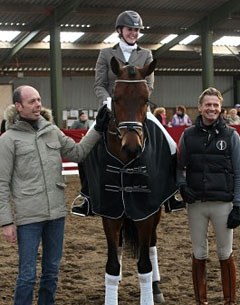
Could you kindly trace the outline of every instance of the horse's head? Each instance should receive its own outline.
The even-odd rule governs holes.
[[[149,75],[153,72],[156,65],[156,60],[152,61],[149,65],[146,65],[142,68],[128,65],[126,66],[121,66],[114,56],[111,60],[111,66],[112,70],[117,76],[113,92],[112,101],[113,120],[109,126],[109,137],[113,135],[117,136],[118,140],[117,142],[120,143],[120,150],[112,149],[119,158],[125,162],[139,155],[142,151],[144,139],[143,125],[146,117],[149,99],[149,91],[145,77]],[[111,144],[109,139],[108,143]]]

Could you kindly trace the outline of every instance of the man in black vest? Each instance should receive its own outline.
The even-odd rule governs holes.
[[[223,98],[220,92],[216,89],[210,87],[202,92],[198,101],[198,109],[200,114],[197,118],[195,124],[185,130],[181,137],[179,144],[177,180],[183,200],[188,203],[187,207],[190,233],[191,237],[193,251],[192,266],[192,272],[194,289],[196,304],[208,304],[207,297],[206,268],[206,260],[208,257],[208,246],[207,233],[210,220],[216,234],[217,252],[220,262],[223,292],[225,305],[236,305],[236,267],[232,251],[233,237],[233,231],[232,229],[240,225],[240,141],[238,133],[232,127],[228,127],[220,115]]]

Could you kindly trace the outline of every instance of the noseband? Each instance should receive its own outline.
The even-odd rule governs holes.
[[[121,129],[125,129],[127,130],[126,132],[132,131],[136,132],[140,138],[143,132],[143,125],[141,122],[131,121],[126,121],[118,123],[115,115],[114,106],[113,108],[113,118],[116,125],[116,132],[109,131],[110,134],[114,134],[118,136],[121,140],[123,137],[121,134]],[[114,81],[116,82],[114,83],[147,83],[147,81],[145,80],[123,80],[119,79]]]

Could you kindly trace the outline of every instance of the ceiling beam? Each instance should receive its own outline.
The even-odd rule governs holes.
[[[89,44],[73,43],[61,43],[61,50],[81,51],[79,50],[86,51],[99,51],[104,48],[106,48],[106,44],[102,43]],[[240,47],[215,46],[214,44],[213,49],[213,55],[238,55],[240,52]],[[201,53],[201,45],[181,45],[177,44],[170,49],[170,51],[186,52],[190,52]],[[35,43],[30,43],[24,48],[27,50],[49,50],[49,43],[41,42],[33,42]],[[142,47],[153,51],[159,49],[161,46],[161,44],[141,44]],[[0,42],[0,49],[12,49],[12,44],[8,42]],[[115,44],[107,44],[108,47],[111,47]]]
[[[152,18],[156,17],[156,18],[169,16],[169,18],[180,17],[198,17],[205,16],[209,11],[207,7],[199,13],[199,10],[193,10],[189,9],[185,10],[167,9],[161,9],[157,8],[151,9],[144,8],[144,9],[139,8],[135,8],[144,18],[148,17]],[[42,5],[28,5],[20,4],[22,5],[17,4],[1,4],[1,13],[7,13],[18,12],[18,14],[24,16],[29,14],[34,15],[34,14],[38,15],[40,14],[45,15],[49,15],[53,9],[53,6],[49,5],[50,6]],[[103,16],[107,17],[110,15],[112,16],[120,13],[130,8],[127,6],[123,6],[119,8],[105,7],[106,8],[100,7],[81,7],[81,5],[77,5],[75,8],[74,13],[83,16],[93,16],[91,17]],[[239,17],[239,14],[235,13],[237,14],[233,17]],[[67,4],[69,7],[69,2]]]
[[[208,22],[209,28],[214,30],[214,26],[220,22],[227,19],[231,17],[231,14],[239,10],[240,8],[240,1],[238,0],[229,0],[229,1],[225,3],[216,9],[211,12],[211,13],[194,24],[189,28],[187,30],[183,31],[180,32],[177,37],[168,43],[162,46],[157,50],[153,54],[155,58],[157,58],[177,44],[186,37],[191,34],[200,34],[201,29],[201,25],[207,22]]]
[[[33,14],[38,14],[48,15],[53,8],[53,6],[40,5],[8,4],[1,4],[1,13],[8,13],[17,12],[22,15]],[[147,9],[135,8],[139,13],[145,17],[154,17],[158,18],[162,16],[177,17],[190,17],[194,16],[199,17],[199,10],[186,10],[164,9]],[[129,6],[124,6],[116,8],[110,7],[81,7],[81,5],[76,5],[74,13],[83,16],[109,16],[109,15],[113,16],[118,14],[125,10],[129,10]],[[201,12],[203,15],[207,14],[208,10],[207,9]],[[66,4],[69,6],[70,1]]]
[[[171,69],[182,69],[201,68],[201,62],[200,58],[174,58],[168,57],[170,58],[162,58],[157,67],[156,70]],[[15,66],[15,67],[11,64],[7,64],[4,69],[0,69],[0,71],[17,71],[21,72],[28,71],[50,70],[48,58],[44,57],[42,58],[38,58],[33,60],[32,58],[26,58],[21,61],[21,66]],[[63,70],[71,69],[74,70],[94,70],[96,62],[95,58],[83,58],[79,57],[71,60],[64,60],[63,58],[62,64]],[[236,69],[240,70],[240,62],[233,56],[228,59],[228,67],[226,67],[223,55],[215,58],[215,68]]]
[[[61,31],[66,31],[77,32],[82,31],[86,33],[102,33],[111,34],[114,30],[113,26],[109,24],[98,24],[88,27],[75,26],[71,27],[67,26],[61,26]],[[147,28],[141,30],[142,33],[147,34],[154,34],[158,35],[172,33],[179,29],[175,28],[177,27],[171,27],[153,26],[155,27]],[[5,31],[14,31],[29,32],[33,31],[38,27],[32,27],[31,25],[27,24],[25,25],[0,25],[0,30]],[[41,32],[45,31],[44,30],[48,32],[48,28],[41,28]]]
[[[151,18],[154,17],[158,18],[163,16],[164,17],[169,16],[170,18],[177,17],[197,17],[208,14],[209,11],[207,7],[199,13],[199,10],[195,10],[187,9],[188,10],[180,9],[163,9],[157,8],[151,9],[143,8],[145,9],[134,7],[142,16]],[[45,15],[49,15],[55,6],[51,5],[36,5],[16,4],[18,3],[12,4],[8,4],[4,3],[6,4],[1,4],[1,13],[7,13],[18,12],[18,14],[24,16],[29,14],[34,15],[34,14],[38,15],[40,14]],[[93,17],[102,16],[117,15],[123,11],[128,10],[130,6],[124,6],[116,8],[109,7],[85,7],[87,6],[81,7],[82,6],[77,4],[75,7],[74,13],[83,16],[95,16]],[[71,1],[65,1],[68,7],[71,5]],[[237,14],[233,17],[239,17],[239,13],[235,13]]]
[[[38,14],[36,15],[42,14],[46,14],[46,13],[50,7],[50,6],[48,7],[40,5],[36,5],[16,4],[8,4],[4,3],[6,4],[1,4],[1,12],[4,13],[8,13],[17,12],[20,14],[26,15],[29,14]]]
[[[105,34],[106,36],[112,34],[113,30],[112,31],[111,26],[107,25],[106,25],[101,24],[90,27],[83,27],[85,28],[77,27],[78,28],[70,27],[72,28],[66,27],[61,27],[61,31],[70,31],[77,32],[82,31],[85,33],[94,33]],[[175,27],[168,27],[157,26],[147,29],[141,30],[142,33],[147,34],[155,35],[156,37],[157,38],[163,35],[168,35],[174,33],[175,33],[179,30]],[[7,30],[20,31],[24,33],[29,34],[33,29],[27,25],[25,26],[0,26],[0,30]],[[219,30],[214,30],[214,35],[221,36],[227,35],[231,35],[231,37],[234,33],[233,30],[227,29],[223,29]],[[45,36],[49,33],[48,29],[46,29],[41,31],[41,34],[45,35]],[[234,34],[239,35],[237,32]],[[140,43],[141,45],[141,41],[140,39]]]

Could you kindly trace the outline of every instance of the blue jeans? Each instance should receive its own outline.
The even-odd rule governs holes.
[[[64,226],[65,218],[61,218],[59,219],[23,225],[17,227],[17,233],[19,257],[19,273],[17,278],[14,301],[14,305],[32,305],[34,287],[36,279],[37,259],[40,240],[42,243],[42,271],[38,296],[38,305],[54,305],[55,301],[55,296],[57,285],[60,261],[61,261],[63,246]]]

